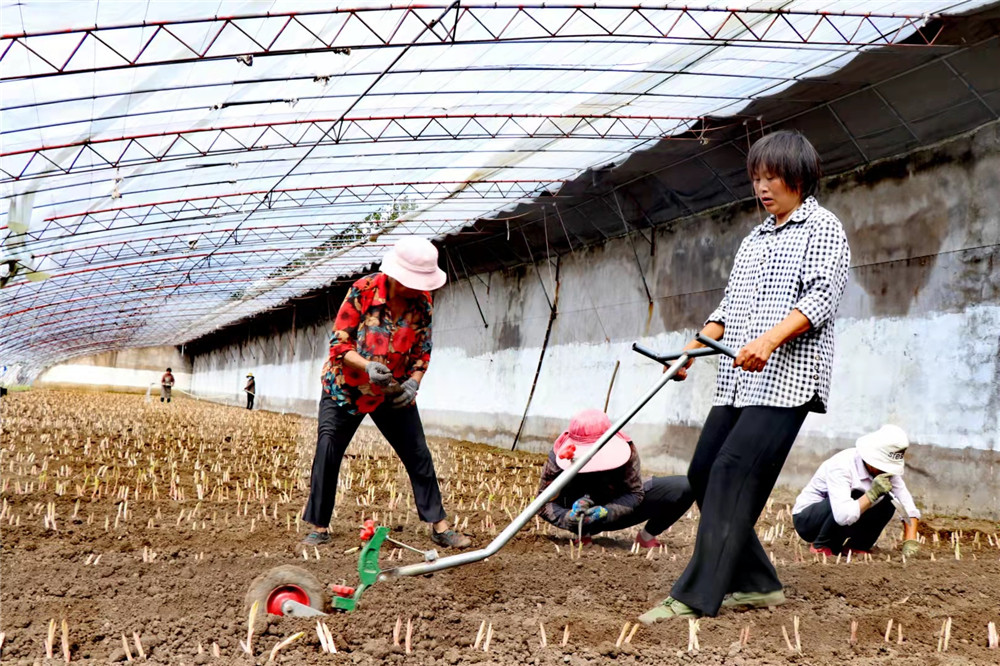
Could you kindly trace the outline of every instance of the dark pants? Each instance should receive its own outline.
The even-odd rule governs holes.
[[[672,588],[671,596],[707,616],[716,616],[725,595],[731,592],[772,592],[782,587],[775,570],[757,537],[754,526],[767,501],[790,449],[808,412],[807,404],[797,408],[716,406],[712,408],[704,426],[688,471],[688,479],[701,512],[694,552],[685,570]]]
[[[645,522],[645,530],[652,536],[660,535],[683,515],[695,501],[686,476],[670,476],[668,477],[654,477],[643,484],[644,496],[642,502],[630,513],[615,520],[597,523],[592,526],[584,528],[584,533],[591,535],[624,529]]]
[[[409,476],[419,517],[424,522],[438,522],[446,517],[431,455],[427,446],[418,410],[415,405],[398,409],[383,404],[370,414],[375,424],[399,457]],[[311,477],[310,494],[303,517],[305,521],[318,527],[327,527],[333,512],[340,466],[343,456],[366,414],[351,414],[346,407],[339,406],[324,392],[319,404],[318,437]]]
[[[846,526],[840,525],[835,521],[830,501],[826,499],[807,507],[793,517],[793,523],[797,533],[805,540],[811,543],[817,548],[829,548],[834,555],[850,550],[861,551],[870,551],[892,518],[895,510],[891,502],[885,499],[865,511],[854,524]],[[859,499],[864,493],[859,490],[853,490],[852,499]]]
[[[246,409],[251,410],[253,407],[254,399],[255,395],[251,393],[247,393],[247,404]]]

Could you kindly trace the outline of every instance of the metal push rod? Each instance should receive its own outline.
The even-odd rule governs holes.
[[[735,350],[699,334],[698,340],[709,347],[674,354],[658,355],[639,345],[633,345],[633,349],[660,362],[666,359],[674,359],[662,376],[623,416],[619,418],[599,440],[584,453],[575,459],[572,465],[564,471],[541,493],[503,530],[484,548],[441,558],[435,561],[402,566],[384,571],[379,576],[380,581],[400,577],[421,575],[483,560],[495,554],[550,501],[557,497],[560,492],[617,432],[621,430],[688,362],[691,358],[722,353],[735,357]]]

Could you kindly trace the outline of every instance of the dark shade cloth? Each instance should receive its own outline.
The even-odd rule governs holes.
[[[724,596],[732,592],[772,592],[782,587],[775,571],[754,530],[754,525],[765,505],[797,434],[812,405],[808,404],[796,408],[715,406],[710,410],[688,471],[688,479],[701,512],[694,552],[685,570],[673,586],[671,596],[707,616],[716,616]]]
[[[863,513],[855,523],[846,526],[838,524],[835,520],[831,502],[827,499],[812,504],[793,516],[793,524],[799,536],[817,548],[828,548],[835,555],[845,552],[849,549],[859,551],[870,551],[894,515],[895,508],[890,501],[879,502]],[[851,492],[852,499],[858,500],[864,493],[858,490]]]
[[[446,519],[432,458],[426,442],[418,410],[415,405],[396,409],[383,404],[369,415],[399,457],[409,476],[419,517],[422,521],[434,523]],[[319,527],[328,527],[334,508],[340,464],[353,437],[366,415],[354,413],[347,407],[336,403],[324,392],[319,403],[318,436],[310,483],[310,494],[303,516],[306,522]]]

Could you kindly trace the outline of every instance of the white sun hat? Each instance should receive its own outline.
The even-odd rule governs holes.
[[[887,424],[875,432],[864,435],[856,440],[856,446],[864,462],[885,473],[896,476],[901,476],[904,472],[904,455],[909,443],[906,433],[898,426]]]
[[[399,239],[392,248],[384,255],[381,266],[381,272],[409,288],[419,291],[433,291],[444,285],[447,279],[446,273],[438,267],[438,250],[428,239],[417,236],[404,236]]]

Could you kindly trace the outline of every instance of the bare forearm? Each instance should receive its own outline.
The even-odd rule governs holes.
[[[369,361],[362,356],[356,351],[352,350],[343,355],[343,363],[349,367],[360,371],[364,371]]]
[[[715,340],[719,340],[723,337],[724,331],[724,325],[718,322],[708,322],[701,331],[701,335]],[[696,340],[692,340],[684,349],[692,349],[706,346]]]
[[[418,384],[422,383],[422,379],[424,375],[424,371],[416,371],[411,374],[410,378],[414,379]]]
[[[718,322],[713,321],[705,325],[700,334],[719,341],[723,336],[724,330],[724,325]],[[681,380],[685,379],[687,375],[687,370],[692,364],[694,360],[692,357],[684,367],[680,369],[675,378]],[[700,348],[706,346],[695,339],[689,342],[684,348],[684,351]],[[664,372],[666,372],[668,366],[664,366]]]
[[[873,506],[867,495],[862,495],[858,500],[859,510],[862,515],[864,513],[868,510]]]
[[[810,330],[811,324],[808,318],[798,310],[793,309],[782,321],[768,331],[765,335],[773,346],[776,349],[791,340]]]

